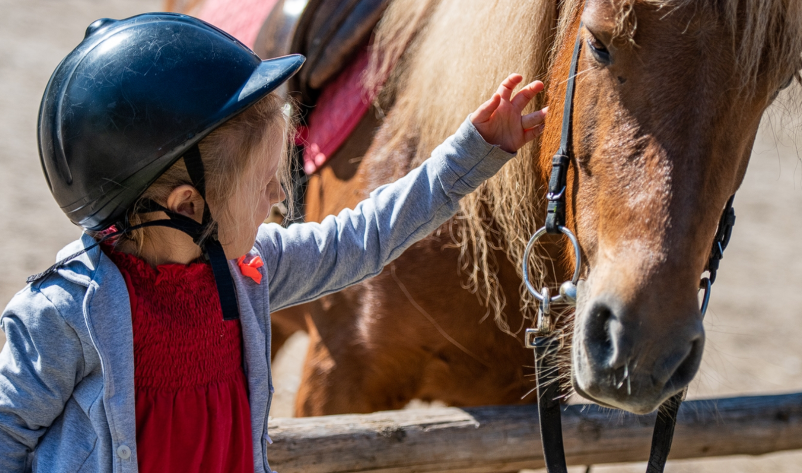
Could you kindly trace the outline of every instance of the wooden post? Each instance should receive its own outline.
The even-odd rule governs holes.
[[[271,467],[281,473],[301,473],[379,472],[383,473],[436,472],[493,473],[543,467],[543,463],[535,405],[469,408],[438,408],[380,412],[375,414],[270,419],[270,434],[274,443],[267,450]],[[730,455],[756,455],[785,450],[802,449],[802,393],[782,395],[687,401],[682,406],[669,460]],[[570,405],[562,412],[566,454],[569,466],[639,461],[646,461],[656,414],[640,416],[590,405]]]

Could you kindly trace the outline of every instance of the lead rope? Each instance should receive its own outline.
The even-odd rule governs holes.
[[[557,355],[562,346],[560,332],[555,330],[551,315],[551,307],[553,303],[575,306],[577,286],[581,265],[581,251],[576,237],[565,226],[565,199],[568,167],[571,161],[572,113],[578,63],[581,50],[581,35],[583,24],[580,22],[567,81],[560,147],[553,158],[549,185],[547,213],[545,225],[532,236],[524,252],[522,273],[527,290],[540,302],[536,329],[526,329],[525,346],[534,350],[537,384],[539,424],[545,465],[549,473],[567,473],[562,433],[560,404],[559,373]],[[552,297],[546,286],[539,293],[529,280],[528,259],[535,242],[546,233],[553,234],[565,234],[574,246],[576,265],[572,280],[563,283],[557,296]],[[654,428],[647,473],[663,473],[672,442],[679,409],[687,391],[687,388],[667,400],[661,405]],[[733,195],[729,198],[720,219],[707,264],[708,277],[700,280],[700,288],[704,293],[701,309],[702,318],[707,311],[712,285],[715,280],[720,261],[729,242],[734,224]]]

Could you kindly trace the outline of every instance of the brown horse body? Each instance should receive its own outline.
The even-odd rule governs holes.
[[[572,384],[581,394],[602,404],[645,413],[687,385],[699,367],[704,339],[696,292],[723,204],[740,186],[762,114],[788,77],[800,69],[801,7],[779,0],[757,4],[745,1],[615,0],[566,1],[490,2],[483,0],[395,0],[377,34],[379,48],[406,40],[403,31],[420,31],[392,75],[381,103],[386,117],[380,121],[370,112],[344,147],[308,184],[306,217],[311,222],[355,204],[377,186],[398,178],[420,162],[511,71],[521,72],[528,78],[548,78],[550,114],[541,142],[524,149],[516,160],[464,202],[462,214],[406,252],[375,278],[315,302],[273,314],[274,351],[298,328],[309,331],[310,341],[295,413],[304,416],[400,408],[416,397],[456,405],[508,404],[533,401],[532,352],[523,347],[521,326],[531,324],[533,300],[521,290],[520,257],[528,236],[543,222],[545,183],[559,140],[566,77],[580,18],[584,21],[573,122],[574,161],[568,178],[568,226],[577,232],[585,260],[583,289],[572,332],[566,318],[560,322],[566,334],[571,334]],[[561,241],[539,247],[537,276],[553,285],[567,279],[575,264]],[[428,8],[419,24],[404,26],[405,15]]]

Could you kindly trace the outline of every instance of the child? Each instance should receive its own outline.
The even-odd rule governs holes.
[[[355,208],[315,223],[282,226],[262,224],[272,205],[285,199],[281,184],[286,183],[288,122],[284,103],[273,91],[299,69],[304,59],[298,55],[262,61],[232,37],[192,17],[158,13],[118,21],[103,19],[89,26],[84,41],[58,65],[45,92],[40,112],[39,141],[43,169],[54,197],[70,219],[85,229],[83,237],[60,252],[55,266],[36,276],[8,304],[1,322],[8,340],[0,355],[0,471],[95,471],[270,472],[266,455],[268,413],[273,389],[270,370],[270,311],[309,301],[375,275],[412,243],[432,232],[456,212],[459,200],[500,169],[520,147],[540,134],[545,110],[522,116],[522,110],[543,86],[538,81],[511,95],[522,78],[514,74],[422,165],[394,183],[379,188]]]

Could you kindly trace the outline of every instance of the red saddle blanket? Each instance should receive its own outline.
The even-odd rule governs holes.
[[[364,88],[362,77],[368,66],[369,53],[365,47],[336,78],[324,87],[315,107],[307,118],[307,126],[300,128],[296,143],[304,146],[304,170],[308,175],[316,172],[342,145],[354,130],[361,119],[369,109],[375,93]]]
[[[278,0],[206,0],[202,5],[198,14],[199,18],[210,23],[227,32],[252,49],[261,27]]]

